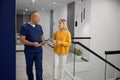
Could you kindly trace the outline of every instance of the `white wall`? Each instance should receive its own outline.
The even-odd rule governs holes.
[[[50,12],[40,11],[42,12],[37,11],[39,12],[41,16],[41,20],[40,23],[42,26],[44,33],[45,39],[51,38],[50,37]]]
[[[85,37],[89,36],[93,38],[90,41],[90,48],[96,52],[103,57],[105,57],[104,52],[107,50],[113,50],[120,49],[120,37],[119,33],[120,27],[120,9],[120,1],[118,0],[85,0],[85,5],[81,3],[81,0],[76,0],[75,3],[75,20],[79,21],[78,22],[78,26],[76,27],[75,28],[75,37]],[[90,55],[90,60],[89,58],[91,65],[91,69],[90,80],[104,80],[104,65],[105,63],[94,56],[92,55]],[[81,13],[82,7],[85,7],[86,9],[86,18],[82,24],[81,21]],[[85,44],[89,45],[87,41],[87,43],[83,42]],[[120,63],[118,62],[117,62],[118,64]],[[111,71],[110,74],[112,74]],[[111,76],[113,75],[108,75]],[[77,15],[77,19],[76,17]]]
[[[91,40],[91,48],[98,53],[103,57],[105,56],[104,53],[107,50],[114,50],[119,49],[120,51],[120,32],[119,34],[120,26],[120,5],[119,0],[90,0],[92,1],[91,8],[91,35],[92,39]],[[91,68],[92,73],[91,75],[92,79],[90,80],[104,80],[104,64],[103,62],[96,58],[92,55],[90,56]]]
[[[78,25],[79,26],[75,27],[75,37],[90,37],[90,23],[91,9],[91,0],[84,0],[85,2],[80,1],[82,0],[75,0],[75,20],[79,21],[78,22]],[[86,9],[85,18],[85,19],[82,23],[81,20],[81,12],[83,12],[84,7]]]
[[[62,18],[67,20],[67,5],[64,6],[60,7],[59,7],[55,9],[54,10],[54,16],[53,14],[54,18],[53,19],[54,23],[53,30],[53,34],[56,30],[57,28],[58,30],[58,25],[59,19],[63,19]]]
[[[82,0],[75,0],[75,21],[79,22],[78,23],[77,27],[74,28],[74,36],[77,37],[90,37],[90,25],[91,11],[91,0],[84,0],[85,2],[80,1]],[[82,43],[88,47],[90,47],[90,40],[88,39],[86,40],[76,40],[74,41],[78,41]],[[83,11],[84,7],[86,11],[85,12],[85,21],[84,19],[82,23],[81,21],[81,12],[83,12]],[[89,54],[85,52],[87,51],[83,50],[83,52],[82,57],[83,57],[88,60],[89,60]]]

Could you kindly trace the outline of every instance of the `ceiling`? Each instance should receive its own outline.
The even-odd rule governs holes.
[[[17,14],[23,14],[23,13],[27,7],[28,9],[27,13],[28,12],[41,11],[51,11],[49,10],[54,9],[58,7],[63,6],[67,4],[75,1],[76,0],[34,0],[36,1],[32,4],[31,5],[32,0],[16,0],[16,2]],[[56,4],[52,4],[55,2],[56,2]]]

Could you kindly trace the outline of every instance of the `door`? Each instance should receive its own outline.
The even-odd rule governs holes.
[[[53,38],[53,10],[51,10],[50,13],[50,38]]]
[[[75,2],[68,4],[67,7],[67,22],[68,28],[71,34],[71,37],[74,37],[74,21],[75,23],[74,18],[75,14],[74,16],[75,12]],[[71,51],[73,51],[74,45],[71,45],[70,50]]]
[[[68,4],[67,7],[67,22],[68,28],[70,32],[72,37],[74,37],[74,21],[75,23],[74,18],[75,14],[74,16],[75,12],[75,2]]]

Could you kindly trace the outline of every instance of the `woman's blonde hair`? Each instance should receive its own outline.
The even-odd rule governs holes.
[[[64,30],[68,30],[67,23],[68,22],[64,19],[60,19],[59,22],[63,23],[64,27]]]

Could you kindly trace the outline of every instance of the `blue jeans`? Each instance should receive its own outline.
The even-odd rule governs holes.
[[[41,46],[40,50],[35,51],[25,50],[24,50],[26,62],[26,71],[28,78],[28,80],[34,80],[33,67],[33,62],[35,62],[36,74],[36,80],[43,80],[42,77],[43,70],[42,67],[42,48]]]

